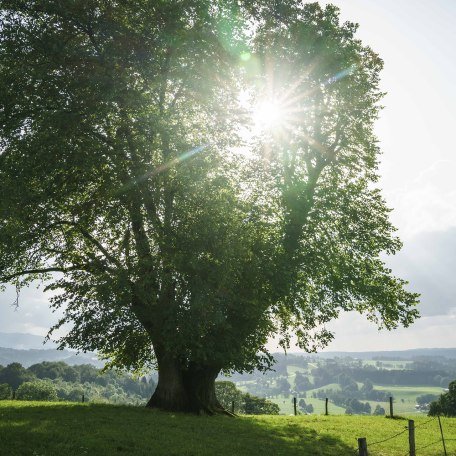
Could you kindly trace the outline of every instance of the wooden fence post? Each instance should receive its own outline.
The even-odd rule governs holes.
[[[408,420],[409,441],[409,456],[416,456],[415,443],[415,431],[414,420]]]
[[[358,444],[359,456],[368,456],[367,443],[367,442],[366,438],[358,438]]]
[[[13,400],[17,399],[16,398],[16,392],[17,391],[13,390],[12,397]]]
[[[83,392],[82,397],[82,403],[86,402],[85,401],[85,396]]]
[[[444,455],[447,456],[447,454],[445,442],[443,432],[442,426],[439,414],[438,417],[438,419],[440,430],[442,442],[444,451]]]
[[[328,408],[328,398],[326,398],[325,401],[325,415],[327,416],[329,415]]]
[[[297,398],[295,397],[293,399],[294,413],[295,417],[297,414]]]
[[[391,397],[389,398],[390,408],[390,418],[393,418],[394,414],[393,413],[393,397]]]

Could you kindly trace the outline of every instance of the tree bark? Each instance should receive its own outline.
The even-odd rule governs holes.
[[[167,411],[182,412],[189,411],[189,400],[186,388],[185,389],[183,374],[181,366],[179,362],[171,357],[167,356],[157,356],[159,372],[158,384],[155,391],[147,404],[147,407],[156,408]]]
[[[211,415],[220,414],[233,415],[224,409],[216,397],[215,388],[215,381],[221,368],[206,366],[193,363],[188,366],[184,366],[177,360],[171,356],[157,355],[158,369],[159,378],[156,390],[147,404],[147,407],[174,412],[180,412]]]
[[[220,368],[195,364],[192,363],[184,373],[184,384],[188,395],[189,403],[189,411],[193,413],[211,415],[220,414],[233,415],[221,405],[216,396],[215,385],[215,381],[220,371]]]

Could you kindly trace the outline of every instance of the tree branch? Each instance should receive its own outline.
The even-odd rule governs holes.
[[[340,119],[339,119],[335,127],[335,138],[331,145],[329,146],[327,156],[327,160],[328,162],[332,162],[335,158],[339,146],[343,138],[343,136],[344,122]]]
[[[77,229],[82,235],[84,237],[95,246],[96,246],[101,253],[112,263],[118,267],[122,269],[124,268],[120,261],[115,258],[114,256],[109,253],[105,247],[103,247],[101,243],[91,235],[88,231],[81,227],[75,222],[60,220],[51,225],[57,226],[61,225],[66,226],[71,226]]]
[[[15,278],[25,275],[40,274],[44,274],[52,272],[61,272],[65,273],[77,270],[87,270],[80,266],[74,266],[66,268],[60,267],[54,267],[34,269],[23,270],[6,276],[0,276],[0,283],[5,283]]]

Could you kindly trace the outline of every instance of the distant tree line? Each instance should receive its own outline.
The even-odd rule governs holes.
[[[142,404],[150,397],[156,386],[154,379],[143,376],[138,379],[126,373],[118,373],[114,371],[103,371],[91,365],[85,364],[74,366],[70,366],[63,362],[50,362],[46,361],[25,368],[19,363],[12,363],[4,367],[0,365],[0,399],[11,399],[14,393],[16,399],[31,400],[54,400],[81,401],[84,394],[84,400],[91,401],[130,404]]]
[[[19,400],[52,401],[81,401],[83,396],[86,401],[102,402],[137,405],[144,404],[153,392],[156,386],[154,379],[145,377],[136,378],[128,374],[114,371],[103,371],[87,364],[70,366],[63,362],[51,362],[45,361],[25,368],[19,363],[12,363],[4,367],[0,365],[0,400],[10,399],[14,397]],[[251,414],[279,414],[279,406],[265,399],[240,391],[233,382],[224,381],[216,383],[216,392],[217,396],[227,410],[231,410],[234,401],[235,406],[234,413]]]
[[[368,377],[374,384],[413,386],[425,385],[445,387],[451,380],[451,374],[446,370],[436,370],[431,367],[426,368],[420,364],[420,369],[380,369],[375,366],[349,367],[339,364],[324,364],[312,370],[312,374],[314,379],[314,384],[316,388],[326,385],[330,383],[334,383],[334,379],[343,374],[345,374],[357,382],[362,382]]]

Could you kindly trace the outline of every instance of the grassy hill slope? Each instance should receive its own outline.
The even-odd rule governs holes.
[[[334,456],[355,455],[356,437],[366,437],[369,443],[384,439],[404,430],[408,421],[387,419],[383,417],[336,416],[325,417],[316,415],[292,417],[276,416],[249,416],[236,418],[222,417],[199,417],[159,412],[133,407],[67,403],[50,403],[1,401],[0,406],[0,453],[10,456],[57,456],[94,455],[98,456],[125,455],[238,455],[249,455],[261,452],[269,455],[316,455]],[[387,456],[404,455],[407,451],[407,431],[387,442],[370,447],[370,456]],[[422,424],[416,431],[418,449],[439,439],[438,424],[436,420],[427,423],[428,417],[416,418],[416,425]],[[456,455],[456,419],[443,419],[445,437],[455,439],[447,443],[448,454]],[[442,446],[437,443],[419,451],[418,455],[440,455]]]

